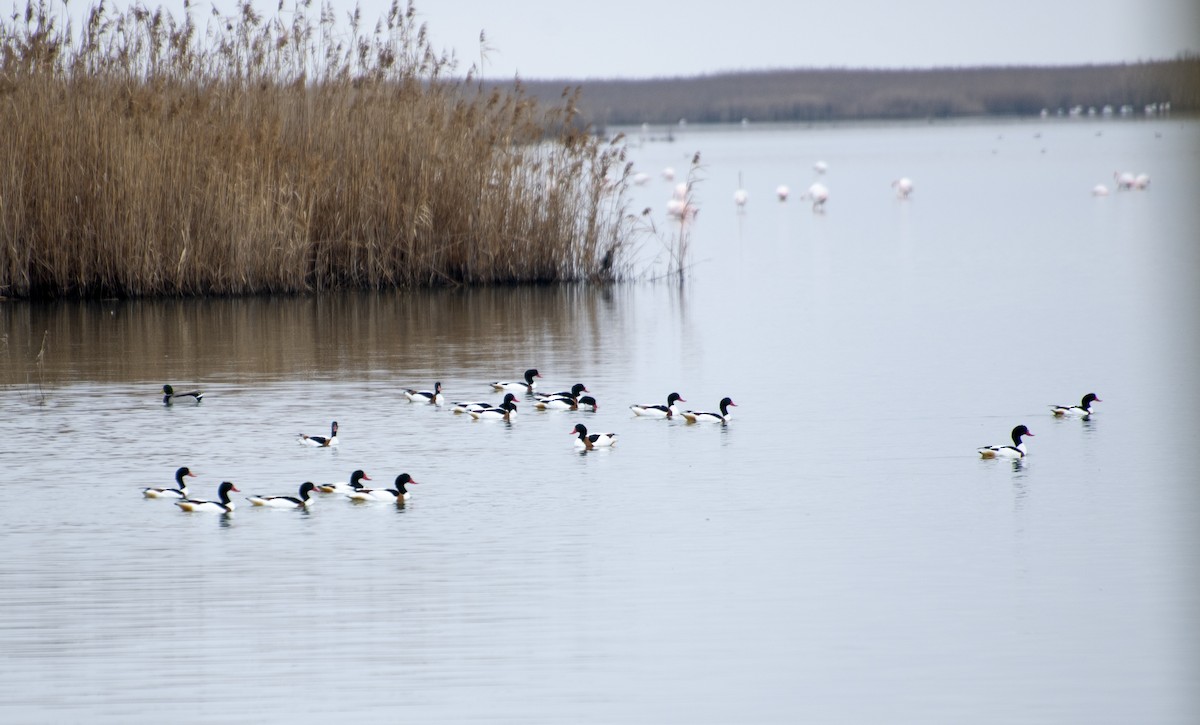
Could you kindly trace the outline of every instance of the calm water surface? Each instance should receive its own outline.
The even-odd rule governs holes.
[[[1195,241],[1200,122],[1160,120],[693,129],[632,150],[637,166],[655,177],[635,193],[663,231],[670,186],[657,172],[702,152],[692,272],[686,284],[634,284],[608,289],[465,290],[221,301],[0,304],[0,405],[10,424],[0,448],[0,714],[2,722],[355,722],[619,722],[1192,723],[1200,712],[1195,466],[1200,253]],[[405,401],[400,389],[442,382],[450,399],[496,399],[486,381],[515,378],[529,366],[541,369],[543,390],[584,382],[602,404],[595,414],[522,410],[513,424],[478,421]],[[326,495],[308,512],[251,509],[244,495],[294,492],[302,480],[343,480],[358,467],[383,484],[406,470],[419,481],[407,506],[358,505]],[[183,513],[167,501],[142,500],[140,487],[169,484],[175,467],[190,465],[201,498],[229,479],[244,492],[232,517]],[[739,404],[727,428],[633,418],[628,404],[663,400],[673,390],[702,410],[728,395]],[[1025,462],[979,461],[976,446],[1002,442],[1018,422],[1034,430]],[[617,450],[577,453],[568,432],[576,422],[621,435]],[[1092,421],[1053,420],[1046,404],[1071,403],[1093,390],[1105,401]],[[1150,190],[1090,196],[1117,168],[1152,174]],[[205,388],[202,405],[160,405],[162,382]],[[827,160],[828,212],[795,199]],[[296,433],[323,434],[339,420],[341,447],[323,451],[297,445]],[[902,174],[916,181],[913,199],[897,202],[888,184]],[[752,198],[740,215],[731,200],[740,175]],[[662,266],[660,248],[648,241],[640,263]],[[773,199],[779,183],[794,191],[785,205]]]

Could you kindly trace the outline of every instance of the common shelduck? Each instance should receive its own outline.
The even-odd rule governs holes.
[[[590,450],[601,447],[610,447],[615,445],[617,437],[615,433],[588,434],[586,426],[582,424],[576,424],[570,433],[577,436],[574,442],[575,446]]]
[[[171,405],[176,399],[192,398],[195,403],[201,403],[203,396],[202,391],[196,390],[176,393],[170,384],[164,384],[162,390],[164,395],[163,400],[164,405]]]
[[[351,493],[364,488],[361,480],[373,480],[360,469],[352,472],[349,482],[340,482],[317,484],[317,490],[323,493]]]
[[[1050,405],[1053,415],[1057,417],[1078,417],[1087,418],[1095,412],[1092,408],[1092,404],[1096,402],[1104,402],[1093,393],[1087,393],[1082,399],[1079,405],[1066,406],[1064,405]]]
[[[731,418],[731,413],[727,410],[731,406],[737,406],[728,396],[721,400],[719,406],[721,413],[697,411],[685,411],[681,414],[689,423],[708,422],[726,424]]]
[[[287,496],[252,496],[247,498],[253,505],[278,508],[305,508],[313,501],[311,495],[316,486],[313,482],[304,482],[299,489],[299,497]]]
[[[404,394],[410,402],[441,405],[444,401],[442,393],[442,386],[440,382],[436,382],[433,391],[420,391],[413,389],[405,389]]]
[[[394,484],[395,488],[389,489],[364,489],[348,494],[348,498],[355,501],[382,501],[401,502],[407,499],[410,494],[405,487],[409,484],[418,484],[408,473],[401,473],[395,480]]]
[[[506,403],[517,401],[515,394],[511,393],[506,393],[503,399],[500,403],[493,403],[489,401],[458,402],[452,404],[452,411],[458,413],[466,413],[475,412],[487,409],[499,408]]]
[[[538,400],[533,406],[540,410],[570,410],[575,411],[579,410],[594,411],[598,410],[598,404],[594,397],[590,396],[584,396],[580,397],[557,397],[544,400]]]
[[[1021,439],[1025,436],[1034,436],[1025,425],[1018,425],[1012,431],[1013,445],[1003,445],[980,447],[978,451],[982,458],[988,459],[993,458],[1025,458],[1027,449]]]
[[[562,391],[555,393],[539,394],[535,396],[537,400],[542,401],[558,398],[572,398],[577,397],[583,393],[589,391],[583,383],[578,383],[573,385],[570,391]]]
[[[188,489],[187,484],[183,479],[186,477],[195,477],[196,474],[192,473],[188,467],[179,467],[175,473],[175,479],[177,483],[177,488],[143,488],[143,494],[145,498],[163,498],[188,499]]]
[[[524,382],[502,381],[496,381],[490,383],[494,390],[500,391],[523,392],[533,393],[536,386],[534,378],[541,377],[537,369],[527,369],[524,374]]]
[[[455,413],[467,413],[471,410],[478,410],[494,406],[490,401],[461,401],[450,403],[451,411]]]
[[[319,436],[311,436],[304,434],[299,434],[299,442],[304,445],[315,447],[325,447],[336,446],[340,443],[337,436],[339,428],[337,421],[331,422],[331,431],[329,437]]]
[[[497,420],[512,421],[517,415],[517,404],[513,401],[507,400],[499,406],[468,411],[469,415],[475,420]]]
[[[670,418],[682,412],[676,404],[678,402],[687,402],[677,392],[673,392],[668,396],[666,405],[644,404],[639,405],[635,404],[630,406],[635,415],[648,417],[665,418]]]
[[[221,483],[218,489],[219,501],[188,499],[175,502],[183,511],[192,512],[231,513],[234,509],[234,505],[230,499],[230,492],[241,492],[232,482],[226,481]]]

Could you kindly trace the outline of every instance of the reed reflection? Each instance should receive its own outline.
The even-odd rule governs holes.
[[[0,344],[0,384],[18,385],[149,380],[182,388],[218,379],[258,381],[298,376],[359,375],[397,370],[437,370],[479,367],[500,371],[528,368],[531,350],[553,349],[560,370],[586,362],[601,362],[606,353],[603,342],[628,302],[628,291],[577,286],[362,292],[304,297],[115,301],[11,302],[0,305],[0,325],[6,331]]]

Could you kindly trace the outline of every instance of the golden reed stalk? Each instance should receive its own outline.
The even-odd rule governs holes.
[[[541,107],[517,86],[513,92],[486,91],[471,79],[451,80],[454,59],[434,51],[412,5],[395,3],[370,33],[362,32],[357,12],[343,28],[327,6],[313,23],[311,0],[272,20],[259,17],[247,2],[232,16],[182,20],[137,6],[120,15],[95,7],[78,33],[63,25],[43,0],[31,0],[23,14],[0,21],[0,295],[17,297],[207,295],[440,285],[530,283],[616,279],[627,270],[623,252],[635,224],[624,208],[629,169],[619,140],[607,144],[581,129],[574,94],[566,93],[556,107]]]

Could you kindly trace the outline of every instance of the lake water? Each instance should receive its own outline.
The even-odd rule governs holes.
[[[634,283],[608,288],[464,290],[206,301],[0,304],[0,406],[9,422],[0,464],[0,722],[286,722],[689,723],[1193,723],[1200,714],[1199,490],[1191,452],[1198,438],[1200,121],[1165,119],[693,128],[631,149],[637,167],[653,176],[632,201],[668,233],[666,165],[684,174],[694,151],[703,154],[687,283]],[[597,413],[538,412],[523,404],[515,423],[480,421],[407,401],[400,390],[442,382],[448,399],[499,399],[486,382],[516,377],[537,366],[543,391],[583,382],[601,403]],[[247,494],[293,493],[303,480],[342,480],[359,467],[381,485],[408,471],[418,482],[407,505],[358,505],[329,495],[305,512],[252,509]],[[192,494],[210,499],[223,479],[241,488],[233,516],[182,513],[168,501],[142,499],[141,487],[169,485],[179,465],[197,471]],[[663,401],[672,390],[703,411],[731,396],[736,418],[726,427],[634,418],[629,404]],[[1018,422],[1034,431],[1025,461],[980,461],[975,447],[1004,441]],[[1152,174],[1150,189],[1093,197],[1089,191],[1119,169]],[[569,434],[575,422],[621,437],[615,450],[578,453]],[[1089,391],[1104,399],[1092,420],[1054,420],[1047,404],[1076,402]],[[822,215],[798,199],[822,159],[831,196]],[[161,405],[161,383],[205,389],[203,404]],[[300,447],[296,433],[324,434],[339,421],[338,449]],[[648,240],[638,257],[641,269],[662,268],[661,247]],[[889,182],[905,174],[917,185],[909,201],[896,200]],[[731,199],[740,175],[751,199],[740,214]],[[776,202],[776,185],[790,185],[791,200]]]

